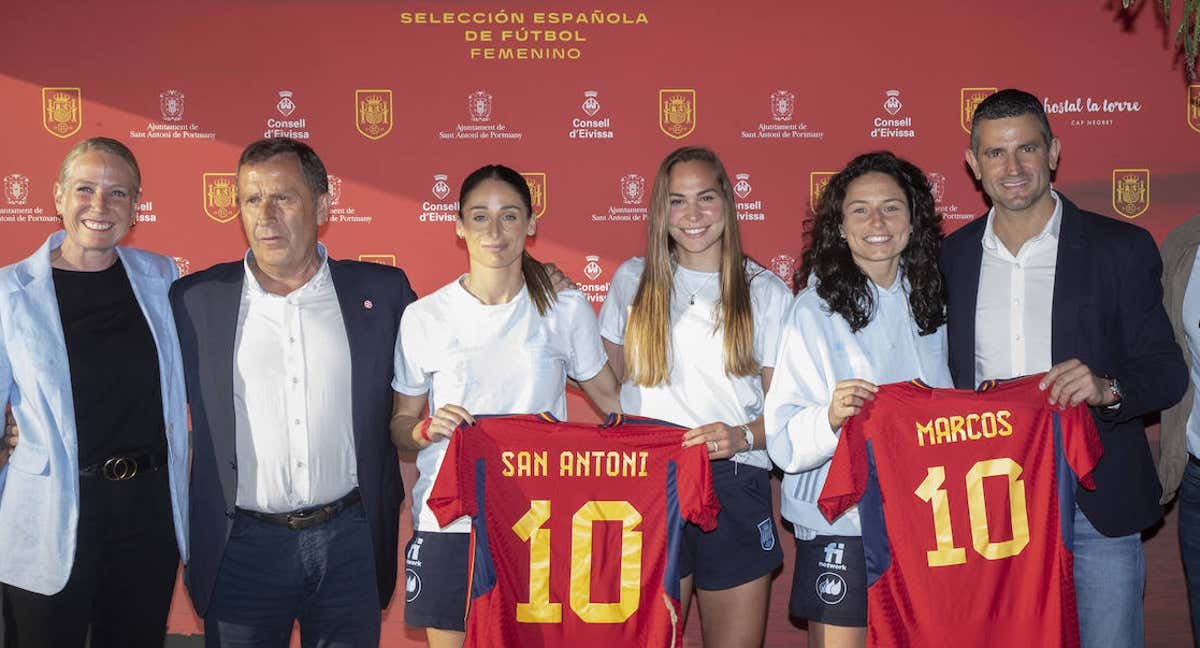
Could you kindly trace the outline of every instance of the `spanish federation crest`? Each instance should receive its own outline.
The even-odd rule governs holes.
[[[814,214],[819,204],[821,196],[825,188],[831,179],[838,172],[826,171],[814,171],[810,173],[810,207]]]
[[[180,92],[176,90],[168,90],[160,93],[160,110],[161,116],[164,121],[176,122],[181,120],[184,112],[184,95]]]
[[[903,105],[899,98],[900,91],[896,90],[886,90],[886,98],[882,105],[886,112],[890,115],[895,115],[901,111],[903,107]]]
[[[673,139],[682,139],[694,132],[696,125],[696,91],[692,89],[659,89],[659,122],[660,130]]]
[[[82,108],[81,89],[77,87],[73,88],[58,87],[60,88],[42,88],[42,108],[44,128],[54,136],[65,139],[78,132],[82,124]]]
[[[599,263],[599,256],[595,255],[587,255],[585,257],[586,263],[583,270],[585,275],[589,281],[594,281],[602,274],[603,270]]]
[[[473,122],[486,122],[490,120],[492,111],[493,103],[492,95],[483,90],[477,90],[468,96],[467,104],[470,117]]]
[[[965,132],[970,133],[971,129],[971,124],[974,113],[980,103],[989,96],[997,92],[997,88],[993,87],[979,87],[975,88],[960,88],[960,124]]]
[[[448,176],[445,174],[436,174],[433,176],[435,181],[431,189],[434,196],[439,200],[443,200],[450,194],[451,188],[447,182]]]
[[[393,254],[361,254],[357,256],[358,261],[375,263],[383,265],[396,266],[396,256]]]
[[[1150,169],[1113,169],[1113,206],[1116,211],[1123,216],[1130,219],[1138,217],[1148,209],[1150,200]]]
[[[3,177],[3,189],[6,202],[8,206],[21,206],[25,205],[29,194],[30,181],[25,175],[14,173]]]
[[[237,202],[237,182],[235,173],[203,173],[203,203],[205,213],[212,219],[220,223],[227,223],[238,217],[239,213]]]
[[[797,261],[794,257],[784,254],[780,254],[771,258],[768,264],[770,270],[786,283],[790,288],[794,289],[793,282],[794,274],[796,270]]]
[[[283,90],[278,92],[280,99],[276,105],[277,110],[284,118],[289,116],[295,111],[296,106],[292,98],[294,93],[288,90]]]
[[[620,194],[623,203],[627,205],[637,205],[641,204],[644,198],[646,181],[644,177],[638,174],[629,173],[621,177],[619,183]]]
[[[752,186],[748,181],[751,174],[743,173],[739,173],[735,175],[736,181],[733,186],[733,190],[736,196],[740,199],[745,199],[752,191]]]
[[[931,192],[937,204],[942,202],[944,195],[946,183],[946,177],[942,174],[935,172],[931,172],[927,174],[927,179],[929,183]]]
[[[776,121],[791,121],[793,117],[795,102],[795,95],[785,90],[778,90],[771,94],[769,99],[771,116]]]
[[[1188,86],[1187,105],[1187,121],[1190,127],[1195,131],[1200,132],[1200,84],[1192,84]]]
[[[393,108],[392,91],[388,89],[356,89],[355,93],[356,113],[356,128],[360,134],[372,140],[379,140],[391,132],[393,124]]]
[[[548,184],[546,172],[522,172],[521,175],[527,180],[531,194],[531,201],[533,210],[532,217],[539,218],[545,214],[547,207]]]
[[[337,206],[340,202],[342,195],[343,180],[339,177],[331,174],[327,176],[328,191],[330,198],[330,206]]]
[[[581,106],[583,112],[590,117],[595,115],[600,109],[600,104],[597,98],[598,92],[593,90],[584,91],[585,99]]]

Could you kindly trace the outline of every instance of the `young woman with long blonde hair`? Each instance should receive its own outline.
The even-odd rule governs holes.
[[[705,645],[759,647],[763,641],[770,587],[770,575],[783,561],[776,535],[769,481],[770,461],[765,451],[762,412],[765,392],[770,382],[778,327],[792,295],[780,279],[742,254],[734,194],[722,161],[709,149],[685,146],[665,157],[655,178],[650,205],[645,256],[629,259],[616,271],[599,320],[610,363],[622,383],[621,404],[624,412],[670,421],[691,428],[682,438],[683,445],[705,445],[712,463],[714,483],[723,507],[715,530],[706,534],[690,524],[685,530],[681,550],[681,597],[686,615],[693,586],[697,590]]]

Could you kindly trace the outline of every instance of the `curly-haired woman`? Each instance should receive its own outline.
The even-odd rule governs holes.
[[[797,552],[790,606],[792,616],[808,620],[810,646],[863,646],[866,638],[866,572],[858,511],[854,508],[830,523],[818,511],[817,504],[842,423],[872,398],[878,384],[918,378],[935,387],[949,387],[943,286],[937,260],[942,234],[929,183],[919,168],[887,151],[859,155],[830,180],[819,201],[810,246],[805,252],[796,285],[805,287],[792,304],[781,331],[772,386],[765,402],[765,434],[770,457],[785,473],[782,488],[782,513],[794,526]]]

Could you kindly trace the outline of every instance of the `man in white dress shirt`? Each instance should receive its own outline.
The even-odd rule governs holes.
[[[1041,384],[1049,401],[1064,405],[1089,404],[1105,451],[1093,474],[1096,490],[1077,490],[1074,510],[1063,511],[1067,529],[1073,529],[1074,575],[1082,645],[1130,648],[1143,645],[1142,595],[1146,570],[1139,532],[1161,519],[1160,490],[1141,417],[1177,403],[1187,385],[1187,371],[1162,306],[1161,261],[1151,234],[1129,223],[1079,209],[1050,183],[1063,145],[1053,135],[1040,100],[1026,92],[1008,88],[989,96],[975,111],[966,160],[994,207],[947,238],[942,248],[942,265],[947,287],[949,364],[956,387],[973,388],[982,381],[1047,372]]]
[[[398,514],[403,495],[396,454],[389,435],[393,350],[402,311],[415,297],[402,271],[381,265],[332,260],[317,239],[318,228],[326,222],[330,202],[325,167],[309,146],[285,138],[256,141],[243,152],[238,168],[238,203],[250,250],[241,261],[220,264],[174,284],[171,294],[181,339],[194,430],[190,538],[197,548],[188,567],[187,582],[197,613],[204,617],[207,645],[286,646],[296,620],[307,645],[376,646],[380,632],[380,611],[390,600],[396,577]]]

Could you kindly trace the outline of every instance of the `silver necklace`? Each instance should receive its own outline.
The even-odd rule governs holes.
[[[683,284],[684,292],[690,292],[688,300],[689,306],[694,305],[696,295],[708,285],[719,273],[713,273],[706,278],[699,286],[693,290],[687,283],[683,274],[679,274],[681,284]],[[678,272],[678,265],[676,268],[676,272]]]

